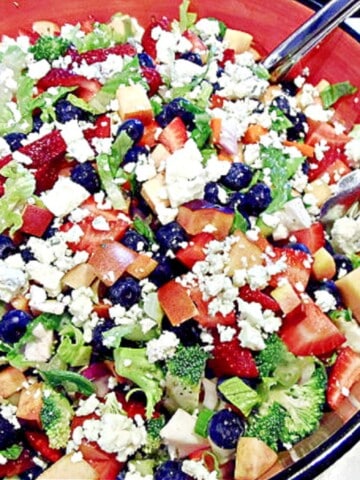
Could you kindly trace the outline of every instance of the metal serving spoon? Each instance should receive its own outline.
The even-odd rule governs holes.
[[[271,77],[273,81],[278,81],[306,54],[342,22],[348,17],[352,15],[360,6],[360,0],[331,0],[330,2],[313,15],[278,46],[262,61],[262,65],[271,72]]]

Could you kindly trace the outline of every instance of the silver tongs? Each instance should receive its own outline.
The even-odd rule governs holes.
[[[271,80],[278,81],[305,55],[341,23],[350,16],[360,7],[360,0],[332,0],[312,16],[277,47],[262,61],[262,65],[271,72]]]

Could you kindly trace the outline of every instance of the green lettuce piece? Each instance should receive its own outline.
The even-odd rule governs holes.
[[[92,351],[92,346],[84,344],[84,339],[81,330],[70,324],[60,330],[61,341],[57,350],[57,354],[61,360],[73,367],[85,366],[89,363]]]
[[[5,193],[0,199],[0,233],[4,232],[5,230],[10,229],[10,235],[12,235],[22,226],[22,217],[21,213],[29,198],[30,198],[34,195],[36,184],[34,176],[23,166],[15,161],[11,161],[0,170],[0,175],[4,176],[6,179],[4,186]]]
[[[346,82],[341,82],[330,85],[324,88],[320,93],[320,95],[324,108],[327,109],[333,105],[341,98],[344,96],[354,94],[358,89],[348,81],[344,81]]]
[[[188,29],[194,25],[197,19],[197,14],[192,12],[189,12],[190,0],[183,0],[179,7],[179,23],[180,31],[183,32]]]
[[[234,232],[239,230],[240,231],[245,232],[248,230],[249,226],[248,227],[248,222],[244,216],[236,209],[235,210],[233,222],[231,229],[231,233],[235,233]]]
[[[92,395],[95,391],[95,387],[93,383],[82,375],[72,371],[62,370],[43,370],[38,372],[48,384],[55,389],[60,386],[64,388],[67,392],[71,393],[78,392],[87,396]]]
[[[15,444],[3,450],[0,450],[0,455],[4,457],[9,460],[17,460],[21,454],[23,450],[23,447],[19,445]]]
[[[133,220],[133,227],[136,231],[147,239],[151,244],[155,242],[155,236],[153,231],[147,222],[143,220],[139,217],[135,216]]]

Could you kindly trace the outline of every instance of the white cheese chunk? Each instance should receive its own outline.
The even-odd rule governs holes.
[[[69,177],[60,177],[55,184],[52,189],[42,193],[41,198],[45,205],[55,216],[62,217],[67,215],[82,204],[90,195],[88,191],[80,185],[74,182]]]

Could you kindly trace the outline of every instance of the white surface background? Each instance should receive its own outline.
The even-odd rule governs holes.
[[[359,443],[354,447],[344,456],[340,459],[332,466],[314,480],[354,480],[360,477],[360,443]],[[348,20],[348,24],[354,29],[360,33],[360,18]]]

